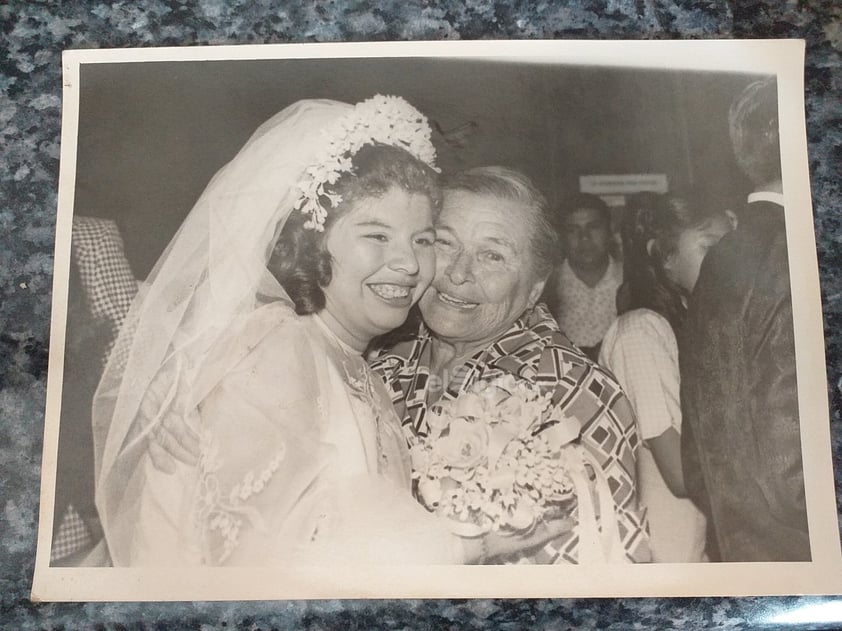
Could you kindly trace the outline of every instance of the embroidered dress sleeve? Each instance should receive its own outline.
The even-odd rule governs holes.
[[[274,327],[260,337],[254,332],[263,328],[256,322],[244,331],[245,356],[216,385],[200,405],[202,452],[199,467],[199,484],[193,513],[198,536],[203,543],[204,562],[211,564],[272,564],[267,551],[272,549],[279,554],[283,545],[293,548],[307,541],[315,530],[312,489],[330,460],[330,447],[319,442],[320,397],[316,367],[311,350],[301,328],[291,321]]]

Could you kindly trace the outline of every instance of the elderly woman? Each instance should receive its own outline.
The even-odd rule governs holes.
[[[563,415],[577,419],[581,423],[580,443],[594,455],[608,481],[614,503],[625,559],[636,562],[649,561],[648,536],[636,499],[635,456],[639,441],[631,405],[615,380],[570,343],[544,305],[537,303],[558,252],[557,236],[547,218],[547,202],[524,175],[501,167],[482,167],[458,173],[445,180],[443,207],[436,225],[436,272],[433,282],[419,303],[424,322],[411,338],[380,352],[372,366],[384,378],[407,435],[426,435],[429,429],[425,420],[429,408],[439,400],[453,400],[481,380],[489,381],[508,374],[537,386],[545,393],[551,393],[554,404]],[[577,534],[569,531],[532,555],[513,555],[503,561],[542,563],[579,562]]]

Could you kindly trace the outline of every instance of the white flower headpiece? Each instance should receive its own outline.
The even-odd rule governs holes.
[[[342,200],[341,195],[325,191],[325,185],[334,185],[342,174],[353,171],[352,158],[364,145],[378,143],[402,148],[437,171],[435,164],[435,149],[431,141],[431,129],[425,116],[401,97],[376,95],[371,98],[357,104],[351,112],[339,120],[324,132],[329,140],[327,147],[314,163],[305,169],[303,179],[296,184],[301,192],[294,208],[310,215],[310,219],[304,224],[305,228],[323,231],[327,211],[322,202],[327,199],[331,208],[335,208]]]

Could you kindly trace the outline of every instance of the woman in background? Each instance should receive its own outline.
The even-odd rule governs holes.
[[[648,508],[653,562],[696,562],[705,560],[705,517],[685,495],[681,458],[681,425],[680,382],[676,334],[681,327],[686,310],[686,298],[693,291],[702,262],[708,250],[735,226],[736,218],[730,211],[711,210],[707,204],[651,194],[640,194],[630,201],[621,229],[624,254],[624,284],[618,295],[619,318],[612,324],[605,336],[600,353],[600,362],[614,372],[634,406],[644,447],[638,455],[638,476],[641,503]]]

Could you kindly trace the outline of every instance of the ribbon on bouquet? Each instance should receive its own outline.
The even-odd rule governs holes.
[[[578,458],[575,467],[571,467],[568,473],[575,488],[578,504],[578,523],[575,528],[578,535],[578,564],[586,565],[629,563],[620,537],[614,501],[605,475],[597,459],[583,447],[571,445],[565,449],[571,459]],[[597,515],[586,465],[590,465],[594,474],[593,486],[599,506],[599,519]],[[556,563],[563,563],[561,555]]]

